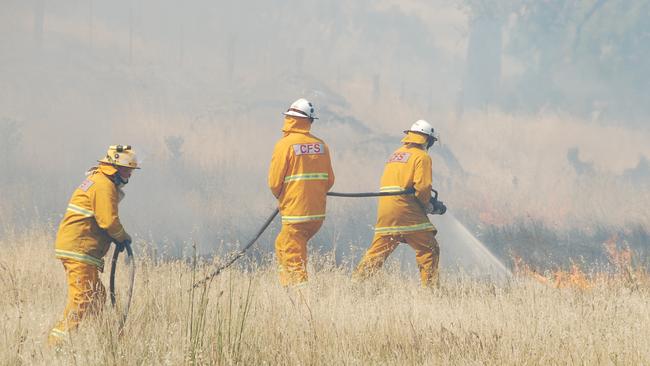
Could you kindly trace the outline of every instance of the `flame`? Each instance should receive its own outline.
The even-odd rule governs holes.
[[[551,287],[559,289],[566,288],[571,288],[585,290],[593,287],[593,283],[587,279],[587,277],[583,271],[579,267],[579,266],[572,262],[570,271],[566,271],[559,269],[551,273],[550,277],[547,277],[534,270],[518,256],[514,256],[514,271],[515,275],[534,279],[538,282]]]
[[[628,244],[623,244],[619,245],[619,240],[618,235],[613,235],[602,245],[610,263],[615,269],[615,273],[605,272],[595,273],[590,276],[586,275],[577,264],[571,261],[571,265],[570,270],[557,269],[546,276],[536,271],[519,256],[513,254],[514,269],[513,273],[517,276],[534,279],[534,280],[547,286],[559,289],[570,288],[582,290],[586,290],[594,287],[596,283],[616,282],[632,289],[637,289],[644,284],[650,283],[650,275],[643,266],[633,267],[633,253]]]
[[[614,265],[619,272],[623,272],[630,268],[632,264],[632,252],[628,245],[624,248],[618,249],[618,235],[615,234],[603,244],[609,260],[612,265]]]

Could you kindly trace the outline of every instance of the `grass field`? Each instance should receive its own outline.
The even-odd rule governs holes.
[[[0,313],[2,317],[0,363],[11,365],[40,365],[65,364],[88,365],[269,364],[329,365],[336,364],[538,364],[633,365],[650,364],[650,284],[646,275],[633,278],[602,277],[586,290],[571,288],[557,289],[527,277],[516,277],[509,283],[494,284],[459,278],[443,278],[440,290],[420,289],[417,279],[388,268],[371,281],[360,284],[350,282],[349,270],[334,266],[325,259],[314,258],[310,267],[311,281],[303,292],[287,291],[279,286],[272,263],[248,270],[236,269],[227,271],[207,286],[188,293],[193,276],[202,276],[208,267],[199,263],[195,271],[192,259],[162,262],[140,254],[134,299],[123,336],[118,336],[116,314],[109,306],[101,317],[88,319],[82,329],[72,335],[62,350],[56,352],[44,346],[47,333],[61,313],[66,292],[62,266],[52,256],[51,233],[46,230],[36,230],[24,235],[8,235],[0,242],[3,252],[0,262]]]

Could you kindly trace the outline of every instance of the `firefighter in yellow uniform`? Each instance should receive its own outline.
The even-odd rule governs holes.
[[[435,237],[437,231],[427,217],[427,213],[433,213],[433,208],[431,203],[432,163],[427,151],[436,140],[433,127],[427,121],[417,120],[410,129],[405,131],[406,137],[402,140],[403,146],[396,150],[387,161],[381,180],[380,192],[400,191],[411,188],[415,189],[415,195],[384,196],[379,198],[378,215],[373,241],[352,276],[357,280],[367,278],[380,268],[388,257],[400,243],[406,243],[414,249],[423,286],[438,286],[439,247]]]
[[[310,134],[310,129],[315,118],[313,104],[302,98],[294,102],[285,113],[283,132],[284,136],[275,146],[270,166],[268,181],[269,188],[279,202],[279,209],[282,219],[282,228],[275,242],[275,247],[279,270],[280,283],[284,286],[298,285],[307,281],[307,243],[319,230],[325,218],[326,208],[326,194],[333,185],[335,179],[330,159],[329,149],[323,141]]]
[[[103,259],[109,248],[111,242],[123,243],[132,239],[121,224],[118,214],[118,204],[124,194],[121,188],[127,183],[134,169],[139,169],[135,153],[130,146],[114,145],[109,148],[106,156],[99,161],[99,165],[90,169],[86,174],[86,178],[73,193],[58,231],[55,244],[55,255],[62,263],[65,271],[68,286],[66,307],[62,318],[49,333],[48,343],[54,346],[59,344],[66,338],[69,331],[76,329],[83,318],[87,315],[100,312],[105,302],[106,296],[105,290],[99,278],[99,272],[103,270],[104,263]]]

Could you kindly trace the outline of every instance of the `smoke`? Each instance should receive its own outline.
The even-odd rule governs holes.
[[[648,6],[640,3],[616,23],[622,30],[614,35],[609,19],[623,11],[620,2],[610,0],[589,15],[590,7],[538,5],[523,8],[506,1],[484,8],[470,1],[354,1],[256,1],[234,2],[199,0],[182,4],[173,0],[71,1],[3,1],[0,17],[0,155],[0,219],[5,229],[43,223],[57,225],[70,194],[83,178],[83,173],[112,143],[132,144],[142,157],[143,167],[128,184],[121,211],[127,229],[140,237],[175,249],[190,241],[197,241],[205,254],[247,239],[276,204],[265,185],[272,145],[281,137],[282,113],[298,96],[312,99],[321,115],[312,132],[330,144],[337,180],[336,191],[376,191],[386,155],[399,146],[401,131],[419,118],[429,119],[440,133],[442,145],[432,147],[435,185],[463,222],[478,230],[487,226],[506,227],[523,218],[537,220],[558,231],[602,225],[618,228],[648,223],[650,134],[641,121],[647,120],[648,90],[647,42]],[[364,246],[371,241],[376,201],[330,199],[327,224],[315,240],[315,248],[335,248],[339,258],[354,252],[350,243]],[[262,245],[271,245],[274,227]]]

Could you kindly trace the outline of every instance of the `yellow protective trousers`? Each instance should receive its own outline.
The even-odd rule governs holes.
[[[61,259],[66,273],[68,287],[66,307],[62,318],[51,331],[48,338],[48,343],[52,346],[58,345],[66,338],[69,331],[76,329],[83,318],[87,315],[94,315],[100,313],[106,300],[106,294],[105,289],[99,278],[99,271],[97,266],[92,265],[69,259]]]
[[[372,243],[357,267],[353,275],[355,279],[364,279],[369,277],[382,267],[385,261],[388,257],[397,247],[401,243],[406,243],[414,249],[423,287],[438,286],[439,246],[435,238],[435,231],[421,231],[419,232],[389,235],[375,235]]]
[[[275,245],[276,255],[278,263],[279,277],[282,286],[293,286],[306,282],[308,277],[306,268],[307,262],[307,243],[318,231],[323,224],[323,220],[295,223],[283,224],[280,232],[276,239]]]

